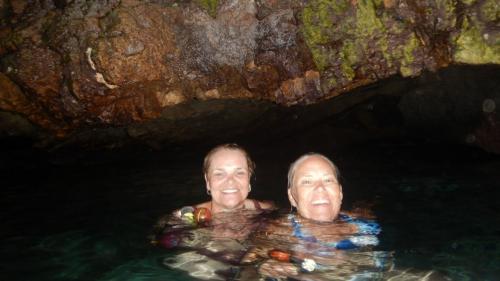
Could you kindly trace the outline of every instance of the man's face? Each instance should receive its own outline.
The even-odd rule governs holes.
[[[212,155],[208,171],[205,175],[206,185],[207,189],[210,190],[212,197],[212,206],[215,211],[231,210],[243,206],[244,202],[248,195],[249,189],[250,176],[247,161],[245,155],[239,150],[221,149]]]
[[[339,215],[342,199],[342,190],[341,186],[338,182],[334,169],[329,163],[319,156],[312,156],[307,158],[297,165],[294,174],[292,186],[288,191],[289,199],[292,205],[296,207],[300,215],[306,218],[318,221],[333,221]]]

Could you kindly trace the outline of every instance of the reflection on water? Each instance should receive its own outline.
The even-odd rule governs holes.
[[[248,238],[265,223],[267,214],[262,211],[245,209],[235,213],[221,213],[212,215],[211,220],[201,224],[185,217],[180,218],[173,215],[168,215],[161,219],[155,227],[153,241],[155,245],[171,251],[176,251],[176,255],[167,257],[163,263],[167,268],[184,272],[190,276],[205,280],[220,280],[235,279],[239,274],[240,261],[248,250]],[[253,273],[254,279],[255,279],[257,273]]]
[[[194,280],[188,273],[173,268],[175,263],[192,262],[200,254],[152,247],[147,238],[151,228],[160,216],[176,208],[206,200],[200,169],[202,154],[188,158],[170,160],[163,157],[128,162],[67,166],[39,166],[2,171],[2,187],[0,216],[2,220],[0,256],[0,279],[12,281],[32,280]],[[477,151],[468,157],[466,151],[455,151],[446,155],[422,155],[422,149],[406,146],[403,153],[396,148],[383,147],[383,152],[371,153],[347,151],[343,153],[315,150],[332,156],[342,170],[345,204],[347,208],[355,201],[364,200],[371,203],[383,230],[377,251],[394,253],[394,275],[401,274],[408,280],[422,272],[437,271],[456,280],[500,280],[500,207],[497,201],[500,196],[500,158],[477,156]],[[269,157],[266,151],[250,150],[258,164],[257,177],[252,196],[259,199],[275,199],[287,209],[285,191],[285,172],[290,161],[305,151],[294,151],[293,155]],[[234,274],[233,264],[214,259],[213,264],[199,263],[200,270],[230,264],[222,276]],[[251,280],[256,276],[246,272],[239,272],[243,279]],[[374,151],[380,148],[369,148]]]
[[[361,217],[357,213],[344,214],[334,223],[317,223],[299,218],[295,215],[272,212],[242,210],[237,213],[223,213],[215,214],[209,224],[196,225],[192,220],[179,218],[172,215],[160,220],[153,242],[158,245],[171,251],[176,249],[176,254],[165,259],[164,264],[167,268],[184,272],[195,278],[206,280],[256,280],[262,274],[280,277],[260,270],[271,264],[273,257],[285,257],[289,263],[285,266],[308,271],[304,274],[298,270],[289,276],[297,280],[327,280],[380,279],[385,271],[392,267],[392,253],[372,250],[370,246],[376,246],[378,242],[377,236],[380,232],[380,227],[375,221]]]

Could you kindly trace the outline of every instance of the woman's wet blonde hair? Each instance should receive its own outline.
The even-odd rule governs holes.
[[[245,149],[239,145],[235,143],[225,143],[227,144],[222,144],[215,147],[210,150],[207,154],[204,159],[203,166],[203,174],[207,175],[211,164],[211,159],[214,154],[219,151],[224,149],[229,150],[236,150],[242,152],[246,159],[249,174],[250,178],[253,174],[255,170],[256,166],[255,164]]]
[[[327,162],[333,169],[336,178],[339,182],[340,172],[338,168],[330,159],[320,153],[310,152],[301,156],[291,164],[289,168],[287,177],[288,179],[288,190],[292,187],[296,169],[298,165],[307,159],[311,157],[319,157]]]

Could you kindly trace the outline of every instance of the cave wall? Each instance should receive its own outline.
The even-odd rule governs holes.
[[[279,108],[315,104],[343,96],[350,96],[355,91],[392,77],[416,77],[452,65],[500,65],[499,26],[500,9],[497,1],[451,0],[417,1],[375,0],[252,1],[244,0],[149,1],[119,0],[101,1],[30,1],[0,0],[0,116],[2,137],[16,135],[34,137],[41,146],[72,141],[89,142],[99,137],[114,143],[121,139],[131,139],[156,145],[166,142],[179,142],[209,136],[220,130],[253,127],[263,122],[257,117],[270,111],[281,113]],[[496,97],[492,96],[485,102],[483,97],[466,97],[485,105],[489,114],[481,117],[477,114],[464,124],[471,124],[469,141],[481,145],[491,141],[477,141],[499,135],[495,113]],[[417,109],[435,101],[432,86],[427,89],[404,99],[401,106],[409,123],[421,121],[420,127],[433,118],[420,118],[429,114],[438,116],[442,113]],[[316,120],[335,114],[334,110],[319,116]],[[429,98],[416,98],[423,92],[430,94]],[[223,125],[217,131],[214,120]],[[245,106],[233,101],[248,101]],[[444,107],[451,104],[443,97]],[[284,108],[285,116],[294,115]]]

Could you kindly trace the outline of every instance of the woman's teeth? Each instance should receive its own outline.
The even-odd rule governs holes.
[[[229,194],[234,193],[238,191],[238,189],[225,189],[227,190],[222,190],[222,193],[227,194]]]

